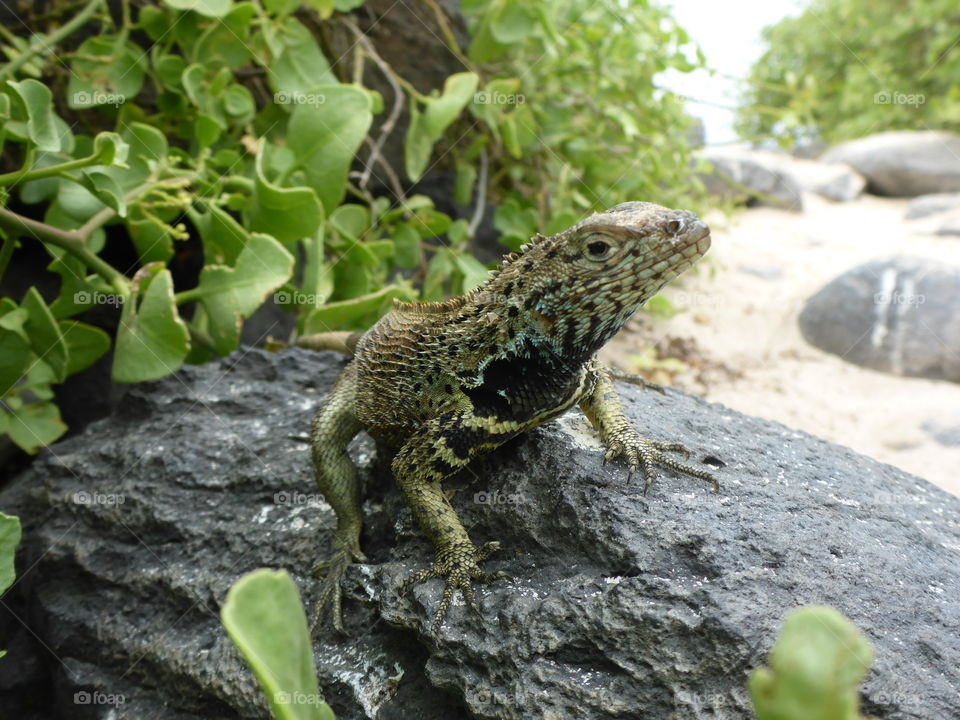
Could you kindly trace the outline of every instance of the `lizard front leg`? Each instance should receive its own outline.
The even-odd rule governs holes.
[[[471,411],[455,411],[435,418],[407,440],[393,460],[392,468],[399,487],[419,526],[435,546],[436,556],[431,567],[414,573],[401,585],[400,592],[405,593],[415,584],[431,578],[444,578],[445,588],[431,628],[431,634],[436,636],[457,590],[461,591],[465,599],[471,606],[476,607],[472,585],[473,581],[488,583],[506,575],[502,572],[488,573],[479,568],[479,563],[499,548],[499,542],[488,542],[479,547],[474,545],[441,488],[441,481],[457,472],[477,456],[490,451],[517,434],[518,430],[474,416]]]
[[[643,473],[645,481],[644,494],[648,491],[658,476],[654,466],[660,465],[690,476],[706,480],[712,484],[714,493],[719,491],[719,484],[711,473],[680,462],[664,454],[668,452],[681,453],[686,460],[690,454],[682,444],[657,442],[646,438],[635,430],[625,415],[618,395],[606,369],[595,359],[587,369],[593,376],[592,389],[581,398],[579,406],[598,433],[607,450],[604,461],[608,461],[622,455],[628,463],[631,475],[639,469]]]

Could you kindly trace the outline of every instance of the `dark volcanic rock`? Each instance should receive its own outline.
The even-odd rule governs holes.
[[[877,657],[864,689],[866,712],[882,718],[955,718],[960,662],[960,500],[920,479],[805,434],[673,391],[666,396],[622,386],[627,413],[654,438],[686,442],[696,463],[719,457],[722,492],[713,495],[703,482],[665,472],[646,498],[619,461],[602,467],[601,450],[583,418],[575,412],[506,446],[450,483],[454,504],[476,542],[499,538],[504,548],[485,565],[509,572],[513,579],[478,588],[480,617],[456,603],[435,646],[424,634],[439,598],[440,583],[433,580],[398,600],[395,587],[408,572],[425,566],[431,555],[365,435],[351,448],[366,489],[364,546],[371,564],[351,567],[345,609],[349,640],[323,633],[315,645],[321,685],[339,718],[749,718],[746,673],[764,661],[783,617],[797,604],[833,604],[861,627],[873,642]],[[161,719],[265,717],[260,691],[218,623],[218,610],[230,585],[242,574],[260,566],[288,568],[308,599],[319,589],[308,569],[326,551],[335,518],[312,493],[306,434],[312,413],[343,363],[331,355],[292,350],[279,355],[247,350],[219,364],[185,369],[172,378],[131,389],[119,412],[55,447],[0,496],[0,508],[22,515],[26,530],[17,565],[22,578],[0,608],[0,628],[23,628],[9,608],[36,634],[35,657],[18,642],[0,662],[0,677],[15,664],[33,662],[33,671],[3,686],[3,706],[15,714],[33,688],[57,687],[43,699],[63,717],[107,717],[108,708],[73,705],[76,692],[124,695],[120,717]]]
[[[917,257],[896,256],[888,259],[870,262],[847,271],[826,285],[808,300],[799,317],[800,328],[806,340],[820,349],[833,353],[852,363],[894,374],[960,381],[960,269]]]

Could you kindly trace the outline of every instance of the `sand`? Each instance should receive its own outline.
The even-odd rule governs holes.
[[[866,196],[851,203],[834,203],[815,196],[806,196],[804,213],[794,213],[766,208],[746,209],[731,217],[708,217],[713,231],[713,247],[697,272],[663,291],[682,312],[669,319],[626,328],[602,352],[603,359],[625,369],[633,369],[630,356],[649,346],[652,338],[692,338],[697,348],[693,364],[702,367],[670,376],[672,384],[742,412],[801,429],[920,476],[953,493],[960,494],[960,448],[939,444],[928,429],[935,426],[960,427],[960,383],[901,377],[862,368],[810,346],[801,336],[796,319],[806,299],[839,274],[864,262],[906,252],[960,267],[960,239],[933,235],[938,218],[908,221],[902,219],[909,201]]]

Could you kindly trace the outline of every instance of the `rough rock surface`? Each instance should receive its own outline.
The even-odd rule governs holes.
[[[693,462],[719,458],[720,495],[693,479],[665,473],[646,498],[620,462],[601,465],[602,450],[578,411],[521,438],[461,474],[453,502],[476,541],[502,540],[503,550],[485,565],[514,577],[479,589],[480,617],[455,604],[436,646],[424,635],[439,597],[439,581],[427,582],[401,601],[394,591],[401,578],[429,561],[429,544],[418,536],[368,437],[351,448],[366,488],[364,546],[371,564],[351,568],[344,614],[350,636],[344,641],[323,632],[315,646],[322,687],[339,718],[585,718],[744,719],[751,717],[744,687],[748,671],[765,661],[783,616],[796,604],[832,603],[861,627],[873,642],[877,658],[864,686],[864,712],[882,719],[955,718],[960,674],[960,501],[919,478],[800,432],[671,391],[667,396],[622,385],[627,413],[654,438],[686,442]],[[25,519],[25,537],[17,565],[22,578],[0,606],[0,638],[12,638],[0,666],[0,701],[11,716],[26,718],[41,703],[40,717],[170,719],[266,717],[256,684],[219,625],[218,609],[231,582],[257,566],[286,567],[309,599],[319,589],[307,571],[326,548],[335,522],[331,510],[312,493],[306,436],[311,415],[344,361],[293,349],[277,355],[246,349],[226,360],[131,389],[118,412],[52,448],[0,495],[0,507]],[[110,715],[113,706],[73,704],[77,692],[123,695],[120,715]]]
[[[960,191],[960,135],[938,131],[892,131],[877,134],[843,143],[829,150],[822,158],[825,162],[839,162],[849,164],[867,178],[869,191],[882,195],[895,196],[907,196]]]
[[[826,285],[808,300],[799,317],[800,328],[807,341],[852,363],[894,374],[960,381],[960,268],[954,268],[922,258],[907,256],[895,256],[887,259],[870,262],[847,271]]]
[[[934,193],[917,197],[911,201],[905,214],[905,219],[918,219],[952,210],[960,210],[960,193]]]

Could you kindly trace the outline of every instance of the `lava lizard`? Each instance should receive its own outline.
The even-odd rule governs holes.
[[[311,436],[313,464],[319,489],[336,513],[337,523],[330,560],[317,567],[327,571],[313,619],[314,628],[327,604],[331,606],[334,627],[342,632],[341,581],[351,561],[367,561],[360,548],[362,513],[357,472],[345,449],[360,430],[397,449],[391,467],[404,500],[437,552],[432,567],[415,572],[401,584],[401,593],[432,577],[446,580],[430,633],[437,635],[457,589],[474,606],[473,581],[487,583],[506,575],[482,571],[479,564],[500,547],[497,542],[474,545],[440,484],[479,456],[579,405],[607,448],[604,461],[624,456],[631,471],[643,470],[646,492],[656,477],[655,464],[719,485],[710,473],[680,462],[664,453],[689,454],[681,444],[656,442],[639,434],[627,420],[607,369],[600,364],[595,354],[653,294],[699,259],[710,248],[710,229],[692,213],[643,202],[627,202],[587,218],[564,232],[548,237],[537,235],[517,253],[510,254],[480,287],[462,296],[436,303],[398,303],[366,333],[322,333],[300,337],[298,345],[314,349],[337,349],[354,354],[313,419]]]

